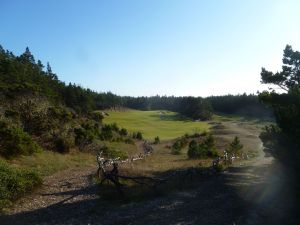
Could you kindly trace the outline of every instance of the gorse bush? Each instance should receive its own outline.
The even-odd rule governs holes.
[[[41,149],[38,144],[34,141],[32,139],[28,134],[24,132],[19,128],[11,126],[9,126],[6,122],[2,121],[0,121],[0,155],[6,158],[11,158],[15,157],[19,155],[29,155],[35,152],[37,152],[41,151]]]
[[[5,207],[9,206],[13,200],[14,200],[28,192],[38,185],[41,184],[41,177],[35,172],[31,170],[23,169],[16,169],[9,166],[5,161],[1,160],[0,161],[0,211]]]

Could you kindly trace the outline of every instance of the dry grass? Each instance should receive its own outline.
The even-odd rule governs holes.
[[[103,144],[105,144],[110,150],[115,151],[120,151],[124,153],[128,156],[130,157],[131,156],[136,155],[140,153],[140,151],[138,147],[140,144],[140,142],[136,142],[133,146],[133,144],[127,144],[123,142],[114,142],[104,141]]]
[[[48,151],[44,151],[30,156],[23,156],[13,160],[9,163],[15,167],[33,169],[41,175],[46,176],[53,174],[59,171],[76,167],[80,167],[95,166],[96,164],[96,157],[92,154],[73,151],[68,154],[62,154]]]
[[[135,171],[139,171],[139,174],[144,175],[155,175],[157,174],[175,170],[188,168],[193,167],[203,167],[211,165],[211,159],[188,159],[187,154],[187,148],[183,149],[181,155],[175,155],[171,154],[171,149],[165,147],[169,142],[164,142],[154,146],[154,153],[143,160],[137,161],[131,165],[126,165],[122,166],[123,169],[128,170]]]
[[[175,171],[195,167],[200,168],[211,166],[211,159],[193,160],[189,160],[186,153],[187,149],[183,149],[182,154],[176,155],[171,154],[171,149],[164,147],[170,143],[165,142],[154,146],[154,153],[143,160],[136,161],[132,164],[120,164],[119,170],[121,175],[134,176],[143,176],[161,178]],[[179,177],[177,176],[159,185],[154,185],[155,183],[147,181],[150,186],[144,185],[139,185],[132,181],[122,179],[120,180],[123,185],[124,196],[120,196],[113,185],[108,183],[99,186],[99,190],[100,198],[104,200],[108,200],[109,204],[111,204],[111,200],[139,201],[144,199],[166,194],[176,190],[185,189],[197,185],[200,180],[200,174],[199,177],[195,177],[192,179],[189,177]]]

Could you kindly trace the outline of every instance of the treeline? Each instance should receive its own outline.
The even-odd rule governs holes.
[[[69,83],[68,85],[58,79],[57,75],[52,72],[51,66],[47,63],[46,69],[40,60],[36,60],[27,47],[25,52],[19,56],[15,56],[12,52],[6,50],[6,52],[0,44],[0,94],[6,99],[12,99],[16,96],[24,96],[28,95],[43,96],[54,103],[62,103],[80,113],[86,113],[93,110],[114,107],[120,104],[120,98],[112,93],[98,93],[87,88],[87,89],[77,85]]]
[[[99,93],[72,83],[66,84],[58,79],[57,75],[53,72],[48,62],[45,67],[40,60],[36,60],[28,48],[26,48],[25,52],[19,56],[15,56],[12,52],[5,50],[0,46],[0,96],[2,96],[4,101],[8,99],[12,99],[18,96],[26,96],[31,95],[47,97],[48,100],[55,104],[62,104],[72,109],[77,113],[87,113],[94,110],[112,108],[124,107],[142,110],[168,110],[177,112],[187,117],[194,119],[206,120],[211,118],[213,111],[222,113],[233,114],[238,114],[257,117],[269,117],[272,111],[259,102],[257,95],[240,95],[214,96],[206,98],[196,97],[155,96],[149,97],[124,97],[118,96],[110,92],[104,93]]]
[[[207,98],[207,99],[211,104],[215,112],[223,113],[228,114],[236,114],[244,116],[253,117],[263,118],[267,119],[273,117],[273,112],[271,108],[262,103],[259,99],[257,95],[249,94],[251,95],[243,94],[241,95],[235,95],[213,96]]]
[[[212,114],[212,109],[208,101],[202,98],[188,97],[162,97],[158,96],[150,97],[137,97],[139,98],[117,96],[109,92],[105,93],[99,93],[71,83],[67,85],[58,79],[57,75],[53,72],[48,62],[46,68],[39,59],[37,62],[27,46],[24,53],[19,56],[15,56],[12,52],[6,51],[0,45],[0,94],[6,98],[15,98],[15,96],[37,95],[47,97],[52,103],[61,103],[73,109],[78,113],[87,113],[93,110],[121,107],[126,107],[143,110],[156,109],[162,109],[175,111],[194,119],[209,119]]]
[[[164,96],[152,96],[150,97],[122,97],[122,102],[124,106],[129,108],[141,110],[167,110],[177,112],[185,116],[190,118],[195,119],[207,120],[211,118],[213,110],[210,104],[206,99],[199,97],[186,97]]]

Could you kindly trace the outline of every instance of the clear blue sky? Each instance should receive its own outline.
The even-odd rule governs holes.
[[[286,44],[291,44],[295,50],[300,50],[300,1],[296,0],[202,0],[93,0],[0,0],[0,43],[4,48],[12,51],[19,56],[28,45],[36,59],[40,59],[45,65],[47,60],[62,81],[73,82],[97,91],[111,91],[116,94],[136,96],[143,95],[189,95],[200,96],[217,95],[230,93],[234,94],[246,92],[253,93],[264,88],[260,83],[260,71],[262,66],[272,70],[280,69],[283,50]]]

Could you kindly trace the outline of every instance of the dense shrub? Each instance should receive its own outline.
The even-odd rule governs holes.
[[[198,141],[193,140],[190,142],[188,151],[187,153],[189,158],[202,158],[215,157],[218,155],[215,149],[215,141],[212,135],[208,135],[203,141],[199,143],[196,142]]]
[[[90,118],[98,122],[102,123],[102,121],[104,118],[103,114],[101,113],[103,112],[92,112],[90,113],[89,114],[89,118]]]
[[[35,172],[31,170],[21,169],[17,169],[10,167],[7,163],[2,160],[0,160],[0,211],[5,207],[9,206],[9,205],[13,199],[14,200],[19,197],[23,195],[31,190],[36,186],[40,184],[41,184],[41,177]]]
[[[59,107],[58,106],[54,107],[49,107],[47,111],[47,114],[50,119],[56,119],[60,121],[66,122],[71,120],[73,117],[74,116],[71,111],[63,107]]]
[[[96,138],[100,136],[99,127],[97,123],[84,123],[80,126],[82,127],[76,128],[74,129],[75,137],[75,144],[81,149],[79,150],[83,150],[85,146],[91,143]]]
[[[54,137],[55,150],[59,152],[60,153],[69,153],[71,148],[73,147],[75,143],[74,142],[74,137],[71,136],[71,134],[67,135],[68,134],[59,134]],[[78,139],[77,141],[79,141]]]
[[[6,122],[2,121],[0,121],[0,155],[1,155],[6,158],[11,158],[20,155],[29,155],[35,152],[37,152],[41,150],[41,149],[35,141],[33,141],[29,135],[20,129],[16,127],[9,126]]]
[[[113,130],[111,125],[106,124],[102,127],[101,131],[101,135],[100,135],[102,140],[111,140],[113,137]]]

